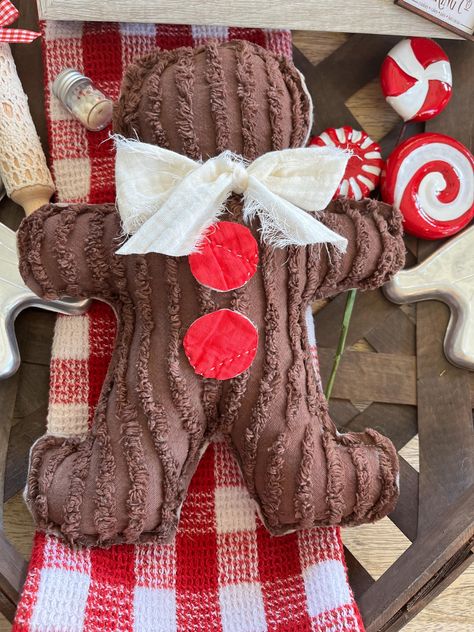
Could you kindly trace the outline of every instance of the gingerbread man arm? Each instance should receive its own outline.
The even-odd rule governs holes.
[[[314,290],[311,294],[314,299],[326,298],[352,288],[364,289],[374,289],[384,284],[403,266],[405,258],[405,249],[402,237],[402,219],[400,213],[387,204],[375,200],[367,199],[359,201],[340,198],[330,204],[322,216],[318,218],[334,231],[345,236],[348,241],[347,251],[343,254],[331,246],[316,246],[309,249],[307,261],[309,278],[313,278]]]
[[[18,232],[18,244],[21,274],[26,284],[39,296],[46,299],[57,299],[63,297],[94,297],[113,300],[115,293],[112,275],[115,258],[112,254],[118,245],[118,238],[120,234],[120,220],[113,204],[91,205],[59,205],[49,204],[42,207],[23,220]]]

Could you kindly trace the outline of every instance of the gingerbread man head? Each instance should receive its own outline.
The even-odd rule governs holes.
[[[127,70],[114,115],[114,131],[128,138],[136,137],[144,142],[165,147],[194,159],[208,159],[228,149],[250,161],[269,151],[306,145],[312,122],[312,104],[302,76],[292,63],[284,58],[279,59],[273,54],[257,45],[244,41],[234,41],[223,44],[212,43],[196,49],[184,48],[153,53],[141,59]]]
[[[324,230],[340,234],[348,246],[344,253],[333,243],[275,247],[264,239],[265,214],[245,218],[246,193],[252,185],[262,200],[262,182],[271,195],[273,214],[289,211],[279,226],[289,227],[295,210],[275,199],[286,196],[283,174],[296,155],[281,153],[304,145],[311,123],[311,105],[302,78],[292,64],[252,44],[240,41],[153,53],[127,70],[114,122],[116,132],[147,144],[143,151],[156,159],[157,169],[144,162],[142,186],[135,188],[137,207],[148,193],[149,182],[157,178],[161,216],[175,193],[176,173],[189,185],[183,217],[189,206],[198,213],[213,186],[222,202],[219,219],[205,235],[201,250],[182,257],[155,252],[121,255],[116,253],[125,232],[114,204],[45,206],[24,221],[18,233],[22,276],[35,293],[48,298],[64,296],[96,297],[112,303],[119,319],[116,347],[89,435],[75,439],[47,436],[34,445],[26,498],[40,528],[59,533],[74,543],[95,544],[152,540],[166,542],[173,536],[187,487],[207,442],[218,431],[231,443],[250,492],[266,525],[275,535],[316,525],[357,524],[381,518],[393,508],[397,495],[397,456],[391,442],[374,431],[339,435],[330,419],[318,376],[310,355],[312,324],[307,312],[312,301],[353,287],[376,288],[401,267],[404,253],[400,217],[387,205],[370,200],[331,202],[318,219]],[[226,153],[222,162],[212,162],[226,150],[256,164],[274,151],[268,164],[245,175]],[[314,229],[313,222],[296,212],[298,221]],[[328,182],[331,174],[323,159],[319,165]],[[308,199],[293,190],[292,201]],[[188,214],[185,224],[194,222],[194,214]],[[169,153],[153,153],[158,146]],[[220,195],[225,187],[234,195]]]

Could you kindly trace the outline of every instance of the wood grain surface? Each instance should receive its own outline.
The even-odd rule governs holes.
[[[47,19],[167,23],[188,24],[227,24],[244,27],[288,28],[318,31],[333,31],[357,33],[371,33],[405,35],[415,35],[444,38],[458,38],[454,34],[394,4],[392,0],[299,0],[288,1],[284,0],[235,0],[231,2],[208,0],[177,2],[173,0],[109,0],[101,2],[94,0],[37,0],[41,16]]]

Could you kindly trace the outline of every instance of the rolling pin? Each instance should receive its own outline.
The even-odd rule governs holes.
[[[0,176],[4,184],[8,196],[23,207],[27,216],[44,204],[48,203],[54,191],[54,184],[49,170],[46,163],[46,159],[28,107],[28,100],[18,76],[9,45],[5,43],[0,43]]]

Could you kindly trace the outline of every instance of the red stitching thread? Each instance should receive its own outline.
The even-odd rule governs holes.
[[[213,248],[222,248],[226,250],[233,255],[246,261],[250,266],[254,265],[250,259],[239,253],[221,244],[216,244],[211,242],[210,245]],[[257,262],[258,260],[258,253],[255,253],[254,258]]]
[[[230,364],[236,360],[238,358],[242,357],[243,355],[247,355],[257,349],[257,347],[248,350],[244,352],[225,360],[218,364],[210,368],[209,367],[209,371],[213,371],[227,362]]]
[[[220,367],[227,362],[230,364],[236,360],[244,355],[247,355],[251,353],[257,349],[257,346],[254,347],[244,352],[225,360],[222,362],[210,368],[206,371],[214,371],[219,367]],[[196,364],[192,364],[193,369],[194,369],[197,374],[202,376],[204,373],[204,371],[200,372],[197,369]]]

